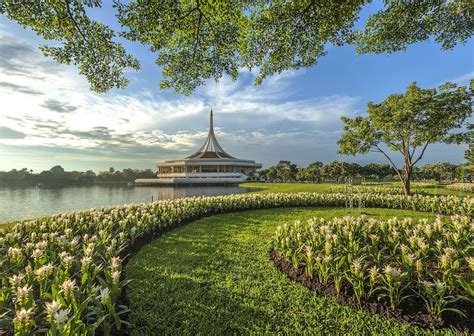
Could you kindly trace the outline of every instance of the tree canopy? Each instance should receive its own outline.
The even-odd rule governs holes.
[[[343,116],[342,120],[345,124],[343,137],[338,141],[340,154],[354,154],[360,153],[377,152],[384,155],[403,183],[407,194],[410,194],[410,182],[414,167],[422,158],[428,146],[436,142],[455,143],[466,141],[468,133],[461,130],[454,133],[450,131],[463,127],[466,120],[472,113],[471,92],[465,87],[460,87],[452,83],[446,83],[435,89],[422,89],[413,83],[408,86],[405,94],[392,94],[379,104],[370,102],[367,107],[368,117],[361,116],[351,119]],[[389,150],[399,153],[403,156],[403,166],[400,171],[397,167],[395,161],[389,154]]]
[[[209,79],[219,80],[225,74],[236,80],[240,68],[259,69],[255,84],[260,84],[267,76],[284,71],[312,66],[317,63],[318,58],[325,55],[327,44],[341,45],[351,43],[355,45],[358,53],[380,53],[404,50],[409,44],[433,38],[444,50],[451,49],[457,44],[466,42],[474,33],[474,3],[469,0],[447,1],[434,0],[420,1],[384,1],[384,6],[380,11],[370,16],[361,30],[353,29],[361,10],[371,0],[333,1],[295,0],[241,0],[221,1],[217,0],[155,1],[140,0],[127,2],[113,1],[117,20],[121,27],[119,31],[88,17],[89,9],[102,6],[102,0],[67,0],[33,1],[0,0],[0,12],[24,27],[28,27],[47,40],[52,40],[54,45],[41,46],[43,53],[61,63],[76,65],[90,83],[91,89],[97,92],[105,92],[114,87],[123,88],[129,83],[124,74],[125,69],[138,70],[140,65],[137,59],[125,50],[120,41],[120,37],[146,45],[157,55],[156,62],[163,70],[163,79],[160,84],[160,88],[171,88],[180,93],[189,94]]]

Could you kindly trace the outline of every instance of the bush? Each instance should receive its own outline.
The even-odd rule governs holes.
[[[189,198],[134,205],[127,205],[60,214],[44,220],[35,220],[18,224],[9,229],[0,230],[0,277],[2,285],[0,292],[0,326],[19,335],[25,335],[35,332],[49,330],[52,335],[57,334],[109,333],[115,329],[121,329],[124,322],[121,317],[128,311],[125,306],[120,305],[120,295],[127,282],[121,274],[124,257],[143,241],[181,224],[216,213],[289,206],[345,206],[351,199],[349,195],[338,194],[296,193],[292,194],[252,194]],[[361,194],[357,195],[367,207],[379,207],[437,212],[447,214],[457,213],[472,216],[474,209],[474,198],[414,196]]]
[[[293,224],[278,227],[272,242],[273,248],[277,255],[292,264],[294,269],[302,268],[309,279],[315,278],[323,286],[333,285],[336,295],[340,295],[343,283],[349,286],[358,304],[368,301],[377,302],[384,302],[394,310],[409,296],[415,295],[424,303],[424,307],[434,320],[441,322],[443,313],[449,310],[467,317],[457,304],[458,300],[463,299],[474,302],[474,260],[472,256],[474,232],[474,224],[469,216],[455,216],[443,221],[439,216],[433,223],[424,218],[415,223],[409,218],[401,219],[379,220],[363,216],[357,217],[349,216],[327,220],[315,218],[303,223],[297,220]]]

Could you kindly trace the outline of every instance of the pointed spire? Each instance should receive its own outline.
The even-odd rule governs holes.
[[[209,123],[209,130],[208,135],[206,140],[199,150],[187,158],[226,158],[230,159],[234,158],[223,150],[219,144],[215,136],[213,126],[213,112],[211,107],[210,111],[209,118],[210,125]]]
[[[213,112],[211,107],[210,112],[210,121],[209,132],[211,132],[212,131],[213,133]]]

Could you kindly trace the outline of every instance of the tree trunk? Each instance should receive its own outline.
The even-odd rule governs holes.
[[[403,168],[402,173],[402,181],[404,188],[404,192],[406,196],[410,196],[411,194],[411,187],[412,169],[412,165],[411,167],[410,163],[406,162]]]
[[[405,177],[405,175],[403,181],[404,188],[404,192],[406,196],[412,195],[411,194],[411,182],[409,177]]]
[[[403,181],[405,195],[407,196],[411,195],[411,184],[412,166],[409,153],[409,148],[408,143],[407,141],[404,150],[404,165],[402,171],[402,183]]]

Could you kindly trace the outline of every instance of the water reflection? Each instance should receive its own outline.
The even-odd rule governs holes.
[[[130,187],[123,185],[93,185],[77,187],[53,188],[17,187],[0,187],[0,223],[45,216],[67,211],[80,210],[120,204],[150,202],[155,200],[171,199],[194,196],[209,196],[244,193],[250,189],[236,186],[202,186],[180,187]]]

